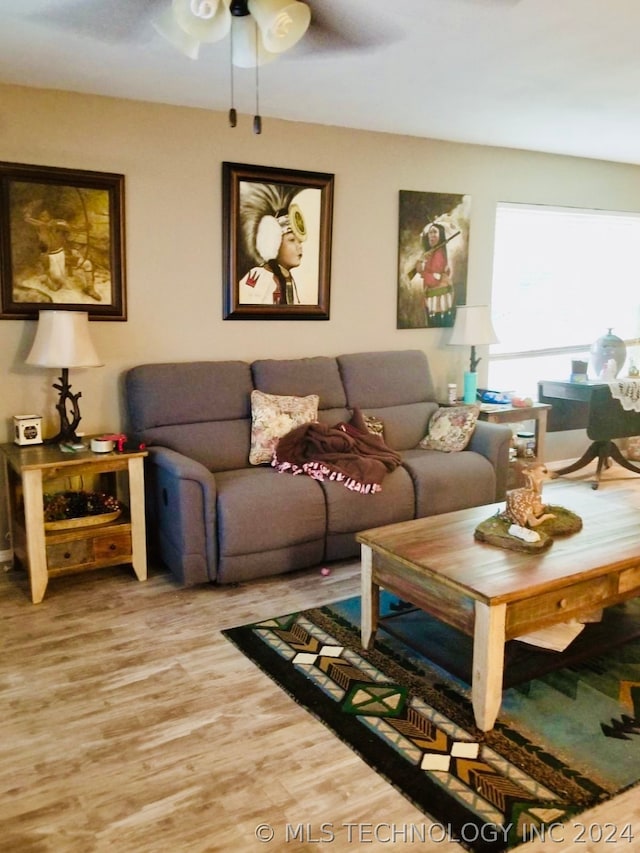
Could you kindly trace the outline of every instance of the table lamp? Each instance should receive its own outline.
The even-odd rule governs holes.
[[[489,306],[477,305],[456,306],[456,314],[453,331],[449,343],[451,345],[462,345],[471,347],[471,353],[469,370],[464,372],[464,386],[463,403],[475,403],[477,396],[477,375],[476,368],[481,359],[476,357],[476,346],[498,343],[498,339],[492,325]]]
[[[48,439],[46,443],[77,444],[79,440],[76,431],[81,419],[78,402],[82,392],[72,394],[69,382],[69,368],[76,368],[100,366],[104,364],[97,354],[89,334],[88,313],[71,310],[40,310],[34,342],[26,360],[27,364],[49,367],[62,368],[58,384],[54,383],[53,387],[60,392],[56,407],[60,416],[60,430],[54,438]]]

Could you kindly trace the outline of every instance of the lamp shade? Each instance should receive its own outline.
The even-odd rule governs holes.
[[[27,364],[56,368],[75,368],[101,366],[105,363],[100,360],[89,335],[88,313],[68,310],[39,311],[39,320],[33,345],[26,360]]]
[[[449,345],[464,345],[475,346],[486,345],[499,342],[492,325],[489,306],[479,305],[481,306],[457,306],[454,326]]]
[[[476,401],[477,389],[477,376],[476,369],[480,358],[476,358],[476,346],[486,345],[498,342],[491,320],[489,306],[457,306],[456,315],[453,331],[449,341],[449,345],[457,345],[470,346],[471,352],[469,370],[464,373],[464,387],[463,402],[470,405]]]

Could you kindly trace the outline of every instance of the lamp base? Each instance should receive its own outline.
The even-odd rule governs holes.
[[[60,418],[60,428],[58,434],[52,438],[45,441],[46,444],[61,443],[70,444],[76,444],[80,441],[76,433],[81,417],[78,402],[82,392],[71,394],[71,386],[68,380],[68,368],[62,368],[58,384],[54,383],[53,388],[59,391],[59,399],[56,405]]]
[[[464,374],[464,383],[463,402],[466,404],[472,404],[477,402],[477,372],[466,371]]]

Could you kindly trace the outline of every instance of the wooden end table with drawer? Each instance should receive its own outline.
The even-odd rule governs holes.
[[[103,567],[130,563],[138,579],[143,582],[147,576],[144,484],[144,450],[98,453],[87,450],[67,453],[60,450],[57,444],[22,447],[15,444],[4,444],[0,446],[5,465],[5,476],[13,552],[29,573],[32,603],[43,601],[49,578]],[[126,507],[122,515],[114,521],[52,531],[45,529],[43,493],[68,490],[70,480],[83,485],[72,490],[101,491],[118,497]]]
[[[545,446],[547,427],[547,416],[552,405],[543,403],[532,403],[532,406],[492,405],[481,405],[478,419],[493,423],[503,424],[533,421],[535,429],[535,459],[528,460],[532,463],[536,462],[545,463]]]
[[[484,732],[492,729],[501,706],[505,643],[527,633],[576,618],[640,595],[640,511],[620,501],[607,501],[569,486],[550,489],[545,502],[568,508],[582,517],[584,529],[573,535],[558,538],[546,552],[526,553],[504,549],[474,539],[475,527],[504,506],[489,505],[391,525],[361,532],[357,537],[362,550],[362,608],[361,635],[363,648],[369,648],[377,630],[379,614],[379,592],[380,586],[473,638],[473,653],[471,695],[476,724]]]

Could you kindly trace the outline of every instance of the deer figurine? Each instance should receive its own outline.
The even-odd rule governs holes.
[[[543,482],[551,478],[545,464],[540,464],[527,469],[523,473],[527,486],[506,491],[506,507],[503,517],[521,527],[534,528],[546,520],[555,517],[553,513],[545,513],[541,498],[542,486]]]

